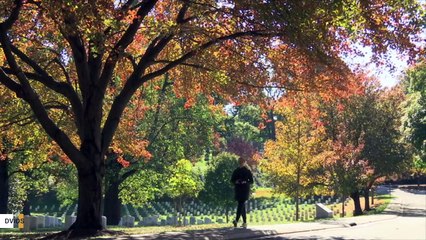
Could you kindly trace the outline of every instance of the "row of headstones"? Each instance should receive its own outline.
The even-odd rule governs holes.
[[[172,203],[168,202],[151,202],[151,203],[147,205],[151,207],[147,208],[140,209],[140,216],[144,217],[152,215],[166,215],[174,212],[174,208]],[[199,215],[206,214],[208,214],[214,211],[214,208],[205,204],[201,202],[193,201],[192,201],[187,204],[184,205],[185,211],[189,213],[195,214],[199,211]]]
[[[259,212],[254,212],[250,214],[250,217],[254,218],[257,222],[269,222],[273,220],[277,221],[278,218],[281,221],[285,220],[288,221],[293,221],[294,217],[295,211],[268,212],[266,213],[261,211]],[[309,220],[314,218],[316,214],[314,210],[308,209],[302,210],[301,208],[300,213],[302,220]]]
[[[65,219],[64,229],[68,229],[76,220],[77,217],[74,215],[69,215],[71,216],[66,216]],[[107,220],[106,216],[102,216],[102,219],[101,220],[103,228],[106,228],[107,224]]]
[[[62,207],[55,205],[49,208],[47,205],[41,206],[36,206],[34,207],[30,206],[30,210],[36,212],[41,212],[45,215],[48,215],[56,217],[58,216],[62,218],[65,218],[65,216],[69,215],[70,210],[71,208],[71,212],[76,212],[77,208],[77,205],[75,205],[71,204],[73,205],[68,205],[64,207]],[[54,210],[57,209],[57,211]]]
[[[276,208],[272,210],[255,211],[251,212],[255,215],[264,216],[262,215],[269,216],[279,215],[283,215],[287,214],[290,215],[295,212],[295,209],[288,209]],[[300,212],[305,212],[309,214],[314,214],[315,212],[314,208],[300,208]]]
[[[224,214],[224,211],[215,211],[215,209],[207,207],[205,208],[194,208],[190,206],[185,208],[185,212],[190,215],[197,215],[195,216],[202,215],[210,215],[214,213],[219,214]],[[154,210],[148,211],[145,209],[141,209],[141,214],[136,210],[134,211],[138,214],[135,215],[139,218],[141,217],[145,217],[153,215],[164,215],[173,214],[175,210],[164,210],[158,211],[160,210]],[[128,213],[129,215],[129,211],[125,211],[127,215]]]
[[[34,231],[41,228],[50,228],[61,227],[63,224],[61,219],[57,217],[53,216],[45,216],[39,215],[41,216],[35,216],[25,215],[24,218],[24,226],[23,230],[27,232],[32,231]],[[17,225],[13,227],[18,227]]]
[[[177,216],[168,216],[167,219],[162,219],[157,215],[155,216],[144,217],[142,221],[139,221],[138,226],[160,226],[177,225],[179,220]],[[216,221],[209,217],[199,218],[192,216],[188,217],[182,217],[181,224],[186,225],[196,225],[218,223],[224,223],[224,220],[221,218],[217,218]],[[133,227],[135,223],[134,222],[135,218],[132,216],[125,216],[121,218],[120,225],[123,226],[129,227]]]

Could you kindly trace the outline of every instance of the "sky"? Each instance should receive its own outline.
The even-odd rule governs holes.
[[[366,65],[363,69],[365,69],[378,78],[381,83],[383,87],[391,87],[396,85],[404,75],[404,73],[407,69],[409,67],[407,63],[407,58],[398,54],[396,51],[391,50],[388,54],[389,56],[389,60],[392,64],[394,68],[393,71],[385,66],[377,66],[371,63]],[[347,58],[343,57],[344,61],[350,65],[353,64],[365,64],[369,62],[372,54],[368,48],[360,47],[359,45],[358,49],[364,53],[364,57],[357,56],[357,57],[352,56]],[[425,9],[426,6],[426,0],[418,0],[418,2],[422,4]],[[421,39],[426,39],[426,30],[423,30],[421,34],[422,35]],[[419,45],[423,45],[425,43],[420,41]]]
[[[389,52],[389,61],[393,66],[393,70],[386,66],[378,66],[375,64],[370,62],[372,54],[370,50],[363,48],[362,52],[363,52],[364,56],[357,56],[343,57],[344,61],[348,63],[351,66],[355,66],[359,65],[371,75],[377,77],[383,87],[392,87],[396,85],[403,76],[405,71],[408,67],[406,59],[402,56],[393,51]]]

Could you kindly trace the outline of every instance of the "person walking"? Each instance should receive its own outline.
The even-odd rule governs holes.
[[[235,195],[235,199],[238,203],[237,208],[236,218],[233,222],[234,227],[237,227],[238,222],[241,216],[243,220],[243,227],[247,227],[245,203],[248,200],[250,192],[250,186],[253,182],[253,176],[244,158],[240,157],[238,161],[239,165],[233,172],[231,179],[232,184],[234,184]]]

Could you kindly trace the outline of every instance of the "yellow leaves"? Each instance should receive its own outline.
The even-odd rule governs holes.
[[[280,184],[280,190],[285,191],[291,185],[307,186],[317,177],[312,173],[321,168],[321,159],[316,157],[324,148],[323,143],[325,132],[324,126],[320,120],[321,115],[314,102],[312,97],[305,93],[299,93],[301,94],[283,99],[281,104],[276,105],[276,112],[278,112],[284,117],[284,121],[276,121],[276,141],[267,141],[264,146],[265,152],[261,167],[268,176],[270,176],[274,184]],[[276,183],[280,181],[286,183]]]
[[[28,171],[34,168],[34,163],[32,162],[27,162],[29,163],[21,164],[20,163],[19,169],[22,171]]]
[[[226,72],[224,71],[216,71],[212,73],[211,72],[212,77],[216,83],[218,83],[220,85],[226,85],[230,82],[230,78],[228,77]]]

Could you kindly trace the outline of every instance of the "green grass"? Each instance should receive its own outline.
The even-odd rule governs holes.
[[[286,204],[282,201],[287,198],[282,196],[278,197],[268,197],[264,195],[257,198],[258,201],[262,201],[266,209],[251,210],[248,214],[248,221],[250,226],[259,225],[268,225],[294,223],[294,205]],[[231,227],[231,223],[225,223],[221,224],[215,223],[214,224],[192,225],[179,227],[173,226],[149,226],[128,228],[116,226],[108,226],[109,230],[124,232],[126,234],[132,235],[139,234],[155,234],[167,232],[182,232],[204,230],[211,229],[226,228]],[[50,229],[44,229],[32,232],[23,232],[18,229],[0,229],[0,238],[15,239],[22,239],[42,237],[63,230],[60,228],[54,228]],[[394,197],[387,195],[379,195],[374,197],[376,202],[381,202],[381,205],[377,206],[371,211],[365,214],[377,214],[383,212],[387,206]],[[300,206],[300,212],[311,212],[308,217],[303,219],[304,222],[309,222],[314,221],[314,214],[315,204],[310,204],[306,205],[302,204]],[[341,208],[341,204],[334,204],[327,207],[332,207],[336,218],[339,217],[338,212]],[[223,216],[210,215],[210,216],[205,215],[203,216],[195,216],[199,219],[205,217],[209,217],[213,219],[221,218],[225,221],[227,217]],[[279,217],[285,212],[288,217],[292,217],[281,220]],[[233,210],[230,214],[230,221],[233,220],[235,212]],[[264,188],[258,190],[264,193],[269,191],[270,189]],[[346,217],[352,216],[347,207]],[[168,216],[160,216],[160,219],[165,218]],[[262,221],[261,215],[265,216]],[[272,217],[268,220],[267,216]],[[276,216],[275,220],[272,216]]]
[[[169,232],[183,232],[190,231],[203,230],[214,229],[231,227],[231,223],[225,223],[221,224],[211,224],[195,225],[183,226],[179,227],[173,226],[162,226],[140,227],[136,227],[130,228],[115,226],[110,226],[109,229],[112,230],[117,231],[121,231],[131,235],[138,234],[153,234]]]
[[[47,228],[40,230],[29,232],[24,232],[16,228],[13,228],[9,229],[0,229],[0,239],[30,239],[39,238],[53,234],[62,230],[63,229],[57,228]]]
[[[370,211],[369,210],[366,214],[368,215],[379,214],[383,212],[387,207],[391,201],[391,200],[396,198],[388,194],[385,195],[381,195],[374,197],[378,200],[382,200],[383,202],[375,208]]]

